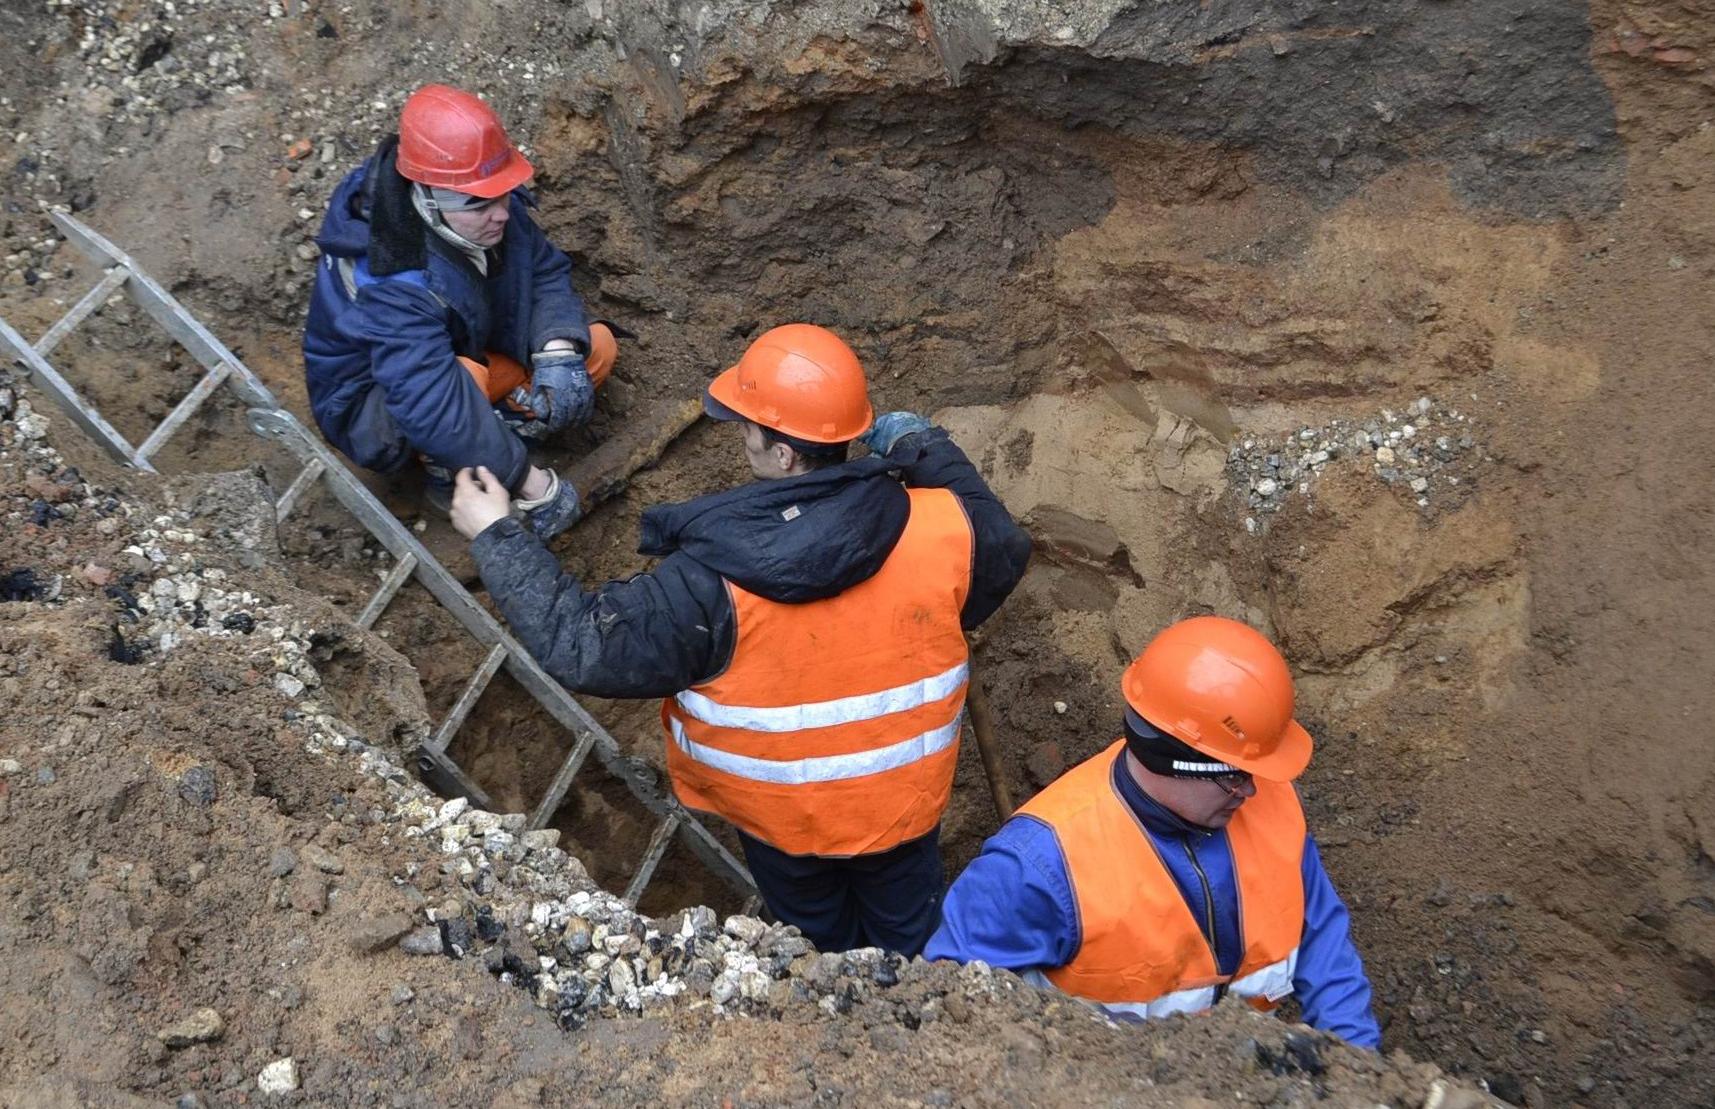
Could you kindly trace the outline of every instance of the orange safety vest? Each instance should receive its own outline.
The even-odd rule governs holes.
[[[944,489],[910,489],[910,517],[898,543],[875,575],[833,597],[801,604],[776,603],[727,582],[737,622],[732,658],[722,675],[663,701],[668,766],[676,795],[688,808],[715,813],[755,838],[790,854],[845,857],[881,852],[926,834],[937,825],[950,797],[969,667],[960,616],[971,581],[974,534],[956,495]]]
[[[1266,1011],[1291,993],[1304,917],[1302,857],[1307,825],[1293,785],[1256,779],[1256,793],[1237,810],[1226,830],[1239,888],[1243,957],[1235,975],[1218,974],[1215,955],[1154,843],[1112,783],[1113,762],[1124,750],[1123,739],[1070,771],[1020,809],[1051,827],[1063,854],[1079,912],[1081,946],[1068,965],[1025,976],[1101,1004],[1106,1010],[1151,1018],[1207,1009],[1217,1001],[1219,985]]]

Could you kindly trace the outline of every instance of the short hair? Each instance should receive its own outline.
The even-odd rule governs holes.
[[[839,464],[848,460],[850,441],[831,443],[818,443],[805,440],[774,430],[763,425],[757,424],[766,445],[770,446],[780,443],[787,445],[800,457],[811,470]]]

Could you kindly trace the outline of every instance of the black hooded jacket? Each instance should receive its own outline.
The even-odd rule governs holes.
[[[958,495],[973,528],[972,584],[961,616],[964,628],[973,629],[996,610],[1024,574],[1031,542],[945,430],[935,428],[900,439],[888,456],[859,459],[791,478],[757,482],[687,502],[648,509],[643,518],[641,553],[666,556],[652,571],[588,591],[515,519],[500,520],[479,534],[471,547],[485,585],[519,641],[568,690],[606,697],[665,697],[705,682],[725,670],[734,649],[736,622],[725,580],[778,603],[804,603],[833,596],[877,573],[903,533],[910,510],[905,486],[946,488]]]

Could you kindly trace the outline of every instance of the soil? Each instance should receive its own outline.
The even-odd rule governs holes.
[[[1715,1099],[1715,878],[1708,644],[1711,456],[1695,447],[1707,413],[1715,295],[1711,4],[1488,4],[1206,5],[1183,17],[1132,4],[821,4],[805,0],[681,21],[668,4],[352,6],[254,21],[253,5],[180,5],[168,52],[192,74],[174,86],[155,63],[132,71],[158,105],[140,108],[78,36],[145,47],[137,13],[107,4],[1,16],[0,132],[26,135],[0,154],[1,235],[14,253],[50,235],[37,204],[69,204],[163,279],[295,409],[305,412],[297,350],[314,211],[415,82],[452,76],[490,94],[538,164],[544,226],[575,255],[591,305],[636,329],[592,429],[561,461],[693,392],[762,326],[807,317],[847,333],[871,368],[881,405],[926,411],[954,432],[1038,542],[1031,575],[981,636],[977,667],[1001,723],[1009,779],[1021,799],[1112,739],[1119,669],[1167,621],[1210,610],[1246,619],[1277,637],[1300,675],[1300,712],[1320,743],[1302,793],[1374,979],[1386,1043],[1524,1104],[1707,1104]],[[513,1097],[805,1101],[825,1094],[1019,1102],[1127,1095],[1275,1097],[1223,1062],[1254,1029],[1223,1014],[1145,1039],[1055,1030],[1040,998],[1011,998],[893,1060],[860,1016],[782,1030],[688,1010],[564,1035],[480,976],[389,956],[382,971],[314,938],[336,915],[270,908],[264,845],[323,835],[331,795],[354,787],[261,724],[211,733],[204,675],[237,665],[206,643],[166,672],[102,662],[106,600],[0,605],[11,655],[33,650],[63,689],[100,691],[104,768],[71,759],[96,737],[31,728],[6,743],[30,774],[46,758],[59,780],[14,792],[7,897],[36,907],[0,956],[20,1047],[7,1082],[74,1082],[63,1062],[101,1043],[109,1083],[156,1099],[196,1085],[179,1061],[145,1049],[153,1030],[222,982],[250,1030],[198,1055],[215,1092],[305,1043],[340,1061],[304,1087],[396,1090],[403,1076],[427,1102]],[[1397,429],[1418,396],[1466,415],[1474,445],[1451,485],[1423,497],[1381,477],[1370,453],[1337,457],[1260,521],[1226,466],[1230,452],[1343,420]],[[328,682],[375,743],[439,717],[480,657],[441,612],[408,591]],[[728,436],[704,424],[556,546],[570,570],[594,581],[647,568],[633,548],[640,509],[744,480]],[[112,308],[54,355],[121,430],[137,437],[191,385],[197,368]],[[279,563],[248,568],[294,605],[356,611],[385,567],[353,522],[316,500],[281,527]],[[570,741],[503,679],[486,695],[454,753],[507,808],[532,802]],[[558,823],[594,877],[614,889],[650,829],[624,791],[598,784],[574,793]],[[292,476],[220,401],[162,459],[172,473],[261,468],[276,489]],[[38,335],[93,276],[64,247],[11,264],[0,315]],[[66,574],[118,550],[81,519],[8,534],[6,559]],[[974,750],[964,751],[943,838],[954,874],[997,824]],[[153,762],[166,734],[223,784],[202,832],[186,832]],[[352,905],[385,912],[389,848],[335,814],[349,868]],[[736,904],[689,859],[670,858],[644,909]],[[638,759],[661,763],[654,705],[587,702]],[[55,421],[53,445],[120,494],[160,499]],[[239,91],[193,96],[211,48],[235,59]],[[127,774],[141,782],[137,815],[64,825],[102,808]],[[195,859],[210,921],[162,894]],[[224,722],[267,717],[264,690],[220,695]],[[409,972],[422,1016],[395,1020],[386,995]],[[417,513],[408,484],[377,482],[403,516]],[[36,42],[46,77],[26,77],[19,43]],[[70,880],[80,849],[113,863]],[[404,1044],[381,1053],[367,1037],[385,1023]],[[277,1004],[285,975],[313,1002]]]

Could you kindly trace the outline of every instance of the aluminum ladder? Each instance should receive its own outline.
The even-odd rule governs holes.
[[[464,795],[481,808],[492,806],[487,794],[449,755],[450,744],[494,676],[503,668],[574,736],[574,744],[529,819],[529,829],[543,829],[555,815],[590,753],[658,819],[642,858],[624,890],[624,901],[635,907],[675,836],[680,837],[705,866],[755,905],[756,888],[747,870],[696,817],[660,788],[654,775],[622,755],[614,738],[522,648],[391,512],[353,475],[319,435],[283,408],[259,378],[123,251],[69,214],[55,211],[51,217],[66,238],[105,271],[99,281],[32,345],[0,317],[0,349],[7,349],[75,423],[124,464],[153,473],[152,457],[226,383],[248,408],[247,424],[254,433],[280,445],[303,466],[276,502],[276,521],[284,521],[307,489],[320,480],[395,560],[394,566],[355,618],[355,625],[368,631],[403,587],[414,579],[488,651],[449,711],[414,755],[420,778],[443,795]],[[127,294],[202,365],[205,375],[139,445],[133,446],[46,359],[68,334],[121,290]]]

